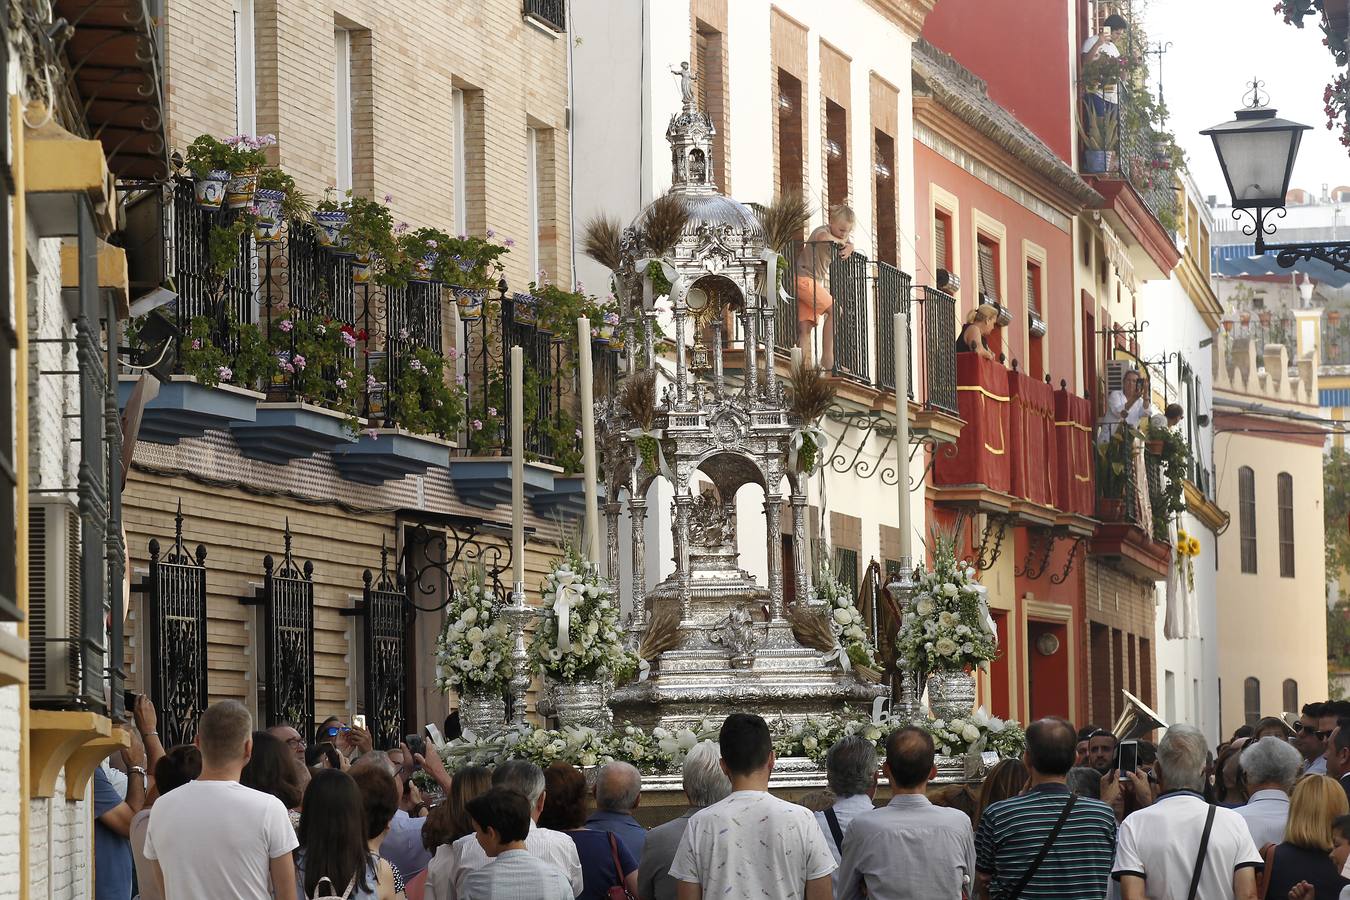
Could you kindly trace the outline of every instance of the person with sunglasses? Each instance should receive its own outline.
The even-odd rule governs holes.
[[[1326,704],[1321,702],[1311,702],[1303,706],[1300,721],[1294,725],[1295,733],[1294,744],[1304,759],[1302,774],[1326,774],[1326,761],[1325,756],[1327,735],[1319,734],[1319,722]]]

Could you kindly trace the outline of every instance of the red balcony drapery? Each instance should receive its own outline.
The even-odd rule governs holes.
[[[935,470],[935,483],[942,485],[981,484],[992,490],[1007,493],[1011,488],[1010,457],[1010,403],[1008,371],[998,362],[985,359],[974,353],[958,353],[957,358],[958,408],[964,422],[954,456],[939,450]]]
[[[1093,515],[1095,506],[1095,490],[1094,483],[1095,461],[1093,438],[1093,418],[1091,401],[1063,389],[1054,392],[1055,430],[1055,444],[1058,467],[1059,508],[1088,516]]]
[[[1051,386],[1019,372],[1008,373],[1010,404],[1009,456],[1011,494],[1045,506],[1060,506],[1057,476],[1058,466],[1055,432],[1055,392]]]

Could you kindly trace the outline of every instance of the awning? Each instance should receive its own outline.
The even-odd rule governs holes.
[[[102,143],[110,171],[120,180],[159,180],[169,175],[163,90],[154,21],[144,0],[54,0],[54,17],[65,19],[75,30],[65,49],[70,84],[90,134]]]

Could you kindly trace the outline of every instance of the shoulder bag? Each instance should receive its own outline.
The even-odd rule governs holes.
[[[610,887],[607,893],[607,900],[637,900],[626,888],[625,881],[625,875],[619,857],[617,840],[614,832],[609,832],[608,837],[618,884]]]
[[[1198,889],[1206,858],[1207,849],[1217,808],[1214,804],[1209,804],[1208,812],[1202,835],[1196,862],[1187,895],[1187,900],[1196,900]]]
[[[1059,818],[1055,823],[1040,850],[1026,871],[1006,896],[1010,900],[1016,900],[1032,879],[1048,854],[1050,849],[1064,826],[1077,799],[1077,795],[1071,793]]]

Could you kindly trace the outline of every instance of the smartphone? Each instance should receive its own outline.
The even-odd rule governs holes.
[[[1136,770],[1138,765],[1138,742],[1134,740],[1126,740],[1118,743],[1115,765],[1118,771],[1120,780],[1127,781],[1127,774]]]
[[[425,757],[426,753],[426,740],[420,736],[415,734],[410,734],[405,736],[404,741],[408,746],[414,755],[421,755]]]
[[[363,730],[366,728],[366,716],[362,713],[357,715],[353,716],[352,725]]]
[[[137,697],[138,695],[132,691],[128,690],[124,692],[124,710],[128,713],[133,713],[135,709]]]

